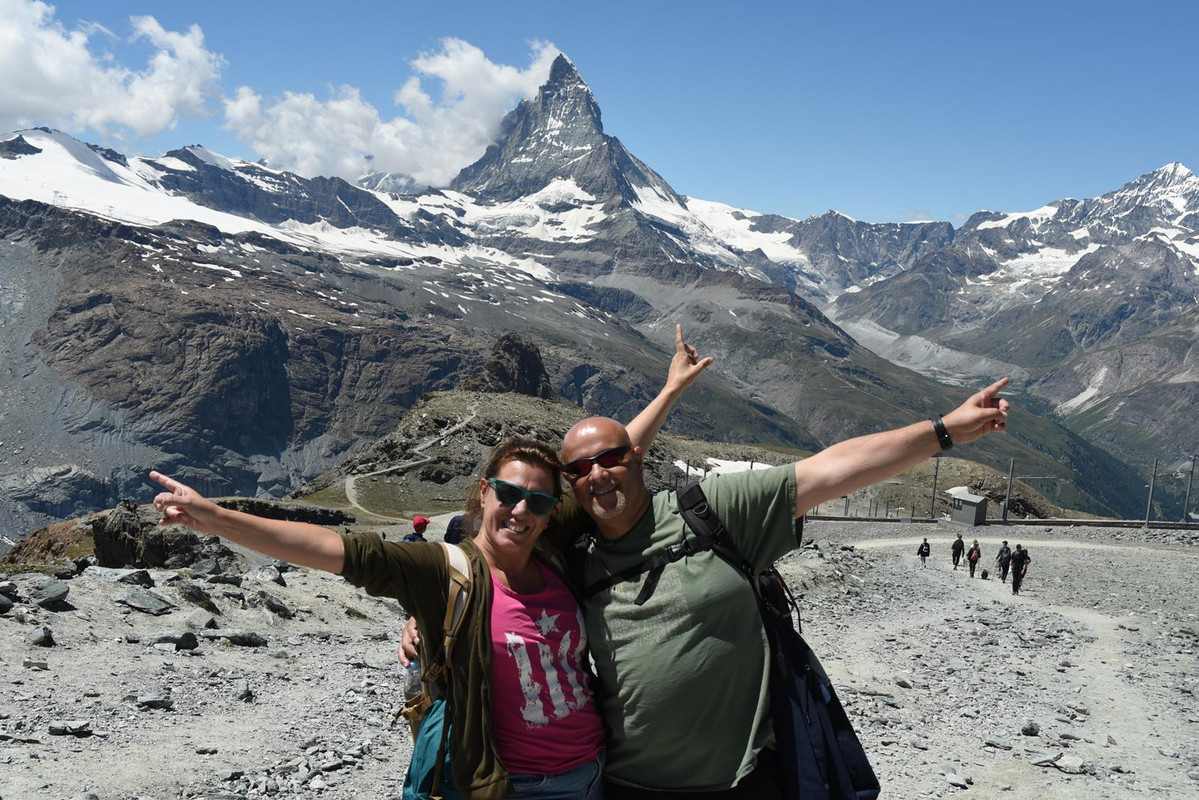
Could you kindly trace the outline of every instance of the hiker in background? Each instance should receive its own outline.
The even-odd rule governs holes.
[[[931,553],[931,547],[926,536],[918,547],[917,553],[919,557],[923,568],[927,568],[927,559]]]
[[[997,553],[996,560],[996,566],[1001,575],[1001,582],[1006,583],[1007,578],[1012,556],[1012,550],[1008,545],[1008,541],[1004,540]]]
[[[412,521],[413,531],[405,535],[402,539],[403,542],[427,542],[426,538],[424,537],[424,533],[430,521],[427,517],[421,516],[415,516]]]
[[[1013,595],[1017,595],[1027,572],[1031,559],[1029,553],[1019,543],[1015,545],[1015,550],[1012,554],[1011,561],[1012,591]]]
[[[952,544],[951,549],[952,560],[954,570],[957,570],[965,548],[965,543],[960,532]]]
[[[981,557],[981,550],[978,539],[974,539],[971,547],[967,553],[967,559],[969,567],[969,574],[972,579],[975,575],[976,567]]]
[[[452,517],[447,525],[446,531],[444,535],[444,541],[451,544],[457,544],[463,539],[466,529],[465,522],[466,518],[464,514],[459,514]]]

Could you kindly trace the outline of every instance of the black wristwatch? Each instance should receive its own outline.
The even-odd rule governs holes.
[[[934,431],[938,439],[939,444],[942,451],[950,450],[953,446],[953,441],[941,416],[935,416],[930,419],[933,425]]]

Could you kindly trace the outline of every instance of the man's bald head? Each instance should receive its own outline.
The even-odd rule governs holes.
[[[626,428],[616,420],[604,417],[591,417],[576,424],[564,437],[561,453],[566,475],[570,481],[580,505],[596,522],[600,532],[605,538],[616,539],[627,533],[648,508],[649,495],[645,487],[639,446],[634,448]]]
[[[581,452],[579,448],[585,443],[596,441],[612,442],[604,447],[631,446],[631,441],[625,426],[612,418],[596,416],[582,420],[572,427],[564,437],[561,452],[563,464],[572,460],[593,455],[591,452]]]

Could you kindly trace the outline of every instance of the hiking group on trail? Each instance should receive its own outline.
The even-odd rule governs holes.
[[[1012,594],[1017,596],[1032,560],[1027,550],[1017,543],[1014,552],[1008,545],[1008,541],[1004,539],[995,556],[995,566],[1000,576],[1001,582],[1006,584],[1009,572],[1012,577]],[[974,539],[970,548],[966,550],[962,534],[958,533],[950,546],[953,570],[957,570],[964,551],[969,571],[970,578],[974,578],[977,565],[982,559],[982,547],[978,539]],[[931,546],[926,536],[916,550],[923,568],[927,566],[927,559],[931,553]],[[984,569],[981,576],[984,580],[988,578],[988,570]]]
[[[461,547],[474,597],[461,613],[452,663],[431,678],[440,692],[451,733],[441,740],[450,765],[425,787],[411,764],[404,797],[647,799],[684,798],[777,800],[794,795],[795,770],[810,771],[772,723],[771,664],[758,597],[744,575],[713,551],[697,548],[674,491],[649,492],[642,462],[674,402],[708,366],[676,328],[675,351],[662,392],[627,426],[602,416],[585,419],[567,431],[559,449],[523,438],[499,443],[481,468],[467,501]],[[752,571],[759,572],[798,546],[804,513],[812,507],[897,474],[938,453],[1004,429],[1011,404],[996,396],[1009,382],[1004,378],[944,415],[835,444],[810,457],[784,466],[707,477],[701,484],[707,503]],[[219,507],[165,474],[150,473],[164,490],[153,499],[164,523],[179,523],[297,564],[339,574],[373,595],[395,598],[410,615],[403,661],[423,650],[422,666],[446,654],[446,629],[460,594],[448,589],[456,571],[441,542],[388,542],[374,532],[344,533],[310,524],[263,518]],[[848,792],[837,776],[802,775],[798,778]],[[875,789],[854,794],[867,800],[879,795]]]

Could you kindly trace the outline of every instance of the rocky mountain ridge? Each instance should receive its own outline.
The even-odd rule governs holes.
[[[835,320],[882,352],[896,352],[918,339],[936,346],[944,362],[944,352],[976,354],[990,370],[997,363],[1019,368],[1027,377],[1029,393],[1049,404],[1068,427],[1143,466],[1156,457],[1175,471],[1185,465],[1199,446],[1199,424],[1193,411],[1199,392],[1199,225],[1199,179],[1180,164],[1170,164],[1097,199],[1058,201],[1028,214],[977,213],[955,235],[951,245],[920,259],[906,271],[836,300]]]
[[[683,198],[603,130],[597,102],[572,64],[562,58],[539,96],[512,111],[500,140],[449,189],[415,195],[372,191],[335,179],[307,179],[228,159],[194,145],[155,159],[128,157],[41,129],[5,138],[0,169],[0,364],[13,379],[0,388],[16,446],[0,445],[0,527],[25,531],[47,520],[111,503],[137,486],[149,465],[172,469],[211,493],[281,495],[384,434],[423,393],[451,388],[478,371],[494,341],[515,330],[543,350],[551,391],[591,411],[628,418],[653,394],[672,346],[674,322],[717,364],[671,422],[682,432],[811,448],[950,407],[964,395],[880,358],[832,322],[817,305],[866,281],[898,280],[955,245],[946,224],[872,226],[835,215],[792,222]],[[1142,480],[1116,458],[1048,421],[1032,419],[1009,437],[976,450],[996,467],[1017,456],[1029,471],[1078,480],[1077,505],[1111,513],[1128,506]]]

